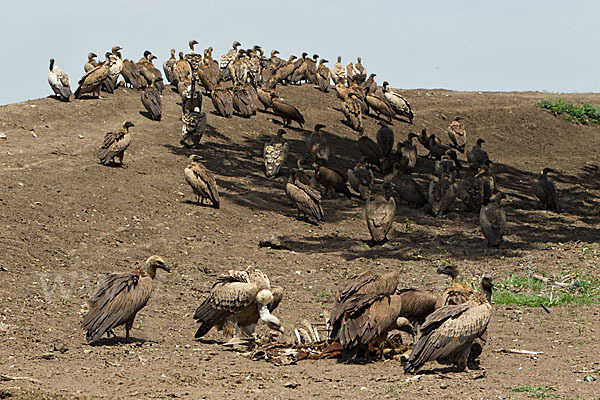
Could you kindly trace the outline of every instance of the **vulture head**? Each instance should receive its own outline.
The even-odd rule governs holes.
[[[49,70],[52,71],[55,61],[52,57],[50,60]]]
[[[453,281],[455,280],[459,273],[459,270],[457,266],[453,265],[446,265],[448,266],[443,266],[438,268],[437,271],[438,274],[443,274],[447,275],[451,277]]]
[[[193,39],[189,41],[189,46],[192,52],[193,50],[194,52],[194,46],[199,43],[195,40]]]
[[[320,132],[320,129],[325,128],[326,128],[326,125],[322,124],[316,124],[314,128],[315,132]]]
[[[149,276],[150,276],[153,280],[156,274],[156,269],[159,268],[164,270],[168,272],[170,272],[170,267],[165,263],[163,259],[159,256],[154,255],[154,256],[149,257],[146,261],[146,270]]]
[[[233,48],[237,50],[237,47],[242,45],[241,44],[241,43],[237,41],[234,41],[232,45]]]
[[[256,300],[258,304],[259,310],[259,316],[262,321],[271,329],[279,332],[284,333],[284,330],[279,319],[275,316],[270,313],[267,305],[273,301],[273,295],[270,289],[264,289],[260,290],[256,296]]]
[[[481,138],[477,139],[477,146],[479,146],[480,148],[481,144],[485,143],[485,140]]]
[[[121,50],[123,49],[119,46],[113,46],[111,49],[112,54],[117,55],[120,50]]]
[[[395,329],[407,333],[414,336],[416,335],[415,328],[406,317],[398,317],[395,322],[394,330]]]
[[[148,59],[148,56],[152,54],[151,53],[149,50],[145,50],[143,54],[144,58]]]
[[[555,170],[551,168],[544,168],[542,172],[543,175],[547,175],[549,173],[555,173]]]
[[[326,59],[321,59],[320,62],[320,64],[324,64],[330,62]]]
[[[122,126],[123,126],[123,128],[127,130],[131,127],[134,127],[135,126],[134,123],[133,123],[129,121],[125,121]]]

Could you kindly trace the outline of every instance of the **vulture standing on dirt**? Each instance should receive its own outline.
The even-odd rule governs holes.
[[[430,182],[428,194],[429,194],[429,203],[431,207],[432,214],[436,217],[439,217],[445,213],[453,203],[457,196],[456,185],[452,180],[449,173],[445,173],[441,178],[435,178]]]
[[[321,59],[317,68],[316,73],[316,82],[318,85],[319,90],[325,93],[328,93],[330,84],[331,74],[329,68],[324,64],[329,61],[325,59]]]
[[[467,152],[467,159],[470,164],[475,167],[479,167],[483,165],[485,161],[489,160],[488,154],[481,146],[486,140],[479,138],[476,143],[477,144],[473,146],[472,150]]]
[[[258,269],[250,268],[245,271],[238,271],[230,270],[227,275],[222,275],[213,286],[209,295],[197,309],[193,317],[201,324],[195,334],[195,338],[203,337],[213,326],[220,330],[227,322],[231,322],[247,336],[252,336],[259,319],[265,323],[271,329],[283,333],[284,331],[278,318],[270,313],[278,306],[282,298],[283,288],[271,286],[269,278]]]
[[[187,182],[192,188],[197,198],[197,202],[204,205],[204,199],[208,198],[211,202],[214,208],[220,208],[220,200],[215,178],[211,171],[210,171],[194,160],[198,156],[193,154],[189,156],[190,164],[184,170],[184,175]]]
[[[375,75],[377,74],[371,73],[366,81],[361,84],[360,86],[365,90],[365,94],[374,94],[377,89],[377,84],[374,78],[378,75]]]
[[[160,121],[162,116],[162,110],[161,97],[156,87],[158,82],[162,80],[161,78],[155,77],[154,81],[152,86],[144,90],[141,96],[141,100],[143,104],[146,109],[150,114],[150,118],[156,121]]]
[[[283,139],[283,135],[286,133],[284,129],[279,129],[277,133],[277,137],[264,144],[263,154],[265,169],[265,174],[267,178],[272,178],[277,177],[282,166],[286,161],[289,149],[289,144]]]
[[[382,115],[387,118],[388,122],[391,123],[393,118],[395,114],[393,110],[384,99],[375,94],[368,93],[365,97],[365,100],[368,106],[371,110],[375,111],[377,118],[381,118],[381,114]]]
[[[203,98],[195,79],[193,79],[191,85],[187,86],[181,94],[182,103],[182,113],[185,114],[193,112],[200,112],[202,108],[202,104]]]
[[[472,295],[467,303],[456,305],[450,305],[442,307],[430,314],[420,328],[419,338],[412,350],[408,361],[404,367],[405,373],[419,370],[426,362],[438,360],[447,363],[455,363],[458,371],[468,371],[467,362],[472,343],[486,332],[491,316],[491,303],[493,283],[493,278],[483,277],[481,283],[484,294],[477,293]]]
[[[272,108],[272,99],[271,95],[274,91],[272,89],[268,89],[260,86],[256,88],[256,90],[259,101],[263,106],[264,107],[264,111],[266,111],[270,108]]]
[[[327,165],[329,159],[330,153],[330,149],[328,144],[326,140],[322,135],[321,129],[327,127],[322,124],[315,124],[314,130],[306,140],[307,148],[310,154],[315,156],[315,159],[322,165]]]
[[[453,265],[448,265],[437,268],[437,273],[447,275],[451,278],[451,285],[445,290],[443,298],[443,306],[461,304],[466,303],[469,299],[476,291],[469,286],[459,282],[458,278],[459,272],[458,268]]]
[[[256,114],[256,106],[253,99],[248,91],[246,91],[244,87],[240,85],[234,86],[232,91],[233,95],[233,107],[241,117],[248,118]]]
[[[378,131],[376,136],[377,142],[381,150],[383,157],[388,157],[392,152],[394,145],[394,134],[393,130],[389,126],[389,125],[382,121],[379,121],[378,124],[380,127]]]
[[[451,148],[441,143],[441,141],[436,136],[435,134],[431,134],[428,138],[428,148],[430,152],[428,156],[437,159],[435,160],[440,160],[446,153]]]
[[[121,165],[123,165],[124,153],[130,144],[132,138],[128,128],[135,126],[132,122],[125,121],[122,126],[123,129],[115,132],[109,132],[105,134],[104,140],[103,144],[97,152],[97,156],[103,165],[109,165],[114,162],[114,158],[118,158]]]
[[[50,59],[50,62],[48,76],[48,81],[52,89],[57,96],[63,101],[69,101],[72,94],[70,86],[70,83],[68,74],[54,64],[54,59]]]
[[[347,95],[343,100],[342,107],[342,111],[346,119],[347,125],[351,127],[355,131],[359,132],[363,129],[362,126],[362,113],[360,104],[361,100],[357,94],[353,92],[347,92],[343,94]]]
[[[123,49],[119,46],[112,46],[111,52],[114,57],[114,61],[109,70],[109,79],[111,80],[111,84],[112,88],[116,88],[118,79],[122,72],[123,68],[123,61],[121,52],[119,51]]]
[[[467,140],[467,134],[466,130],[461,122],[462,118],[457,116],[454,121],[451,122],[448,128],[447,133],[449,138],[452,143],[453,147],[462,153],[464,153],[465,147]]]
[[[506,227],[506,215],[502,207],[502,202],[506,197],[505,193],[499,192],[495,196],[494,201],[482,207],[480,211],[480,227],[487,241],[488,247],[499,247],[503,237]]]
[[[175,63],[173,67],[173,76],[176,82],[180,95],[182,91],[179,89],[182,87],[187,87],[192,81],[192,69],[190,65],[184,58],[183,52],[179,52],[179,59]]]
[[[84,94],[89,93],[99,93],[100,87],[109,74],[110,66],[113,64],[110,58],[111,54],[107,52],[106,61],[93,69],[87,72],[78,82],[78,87],[75,93],[75,98],[78,99]]]
[[[386,237],[394,222],[396,207],[395,199],[391,196],[388,200],[383,193],[378,193],[368,198],[365,204],[365,216],[368,228],[371,235],[372,241],[375,244],[381,244],[386,241]]]
[[[354,169],[348,169],[347,172],[348,176],[348,180],[352,188],[358,193],[363,200],[369,199],[373,185],[374,181],[374,176],[372,170],[368,168],[362,163],[359,163],[355,165]]]
[[[84,70],[86,73],[98,66],[100,64],[94,59],[98,56],[95,53],[91,52],[89,53],[88,54],[88,60],[84,65]]]
[[[377,167],[381,171],[383,171],[382,161],[383,155],[381,147],[374,141],[364,134],[362,130],[358,132],[358,137],[357,142],[358,148],[361,154],[364,158],[366,162],[372,165]]]
[[[480,208],[483,203],[483,183],[481,179],[473,176],[467,176],[460,179],[456,182],[457,196],[464,205],[467,211],[474,212],[479,212]]]
[[[174,85],[176,81],[175,80],[173,70],[175,64],[177,60],[175,57],[176,50],[175,49],[171,49],[171,53],[170,58],[164,61],[163,64],[163,69],[165,73],[165,76],[167,80],[170,84]]]
[[[411,124],[414,118],[414,114],[410,105],[408,101],[404,97],[388,88],[389,83],[387,81],[383,81],[383,87],[384,97],[394,111],[396,115],[407,118]]]
[[[130,60],[123,60],[123,67],[121,73],[126,84],[128,84],[133,88],[137,90],[142,89],[145,85],[145,78],[142,77],[138,67],[135,63]]]
[[[413,138],[418,137],[416,134],[411,132],[408,136],[407,140],[403,142],[399,143],[400,148],[400,152],[403,157],[407,159],[407,166],[409,171],[414,171],[415,169],[418,157],[417,147],[413,143]]]
[[[532,182],[532,188],[534,193],[538,198],[546,210],[556,211],[555,212],[559,211],[558,204],[558,198],[556,188],[554,183],[548,179],[548,173],[555,172],[552,168],[544,168],[540,176],[537,181]]]
[[[323,220],[324,215],[321,203],[321,195],[318,190],[310,186],[307,182],[303,182],[300,180],[298,174],[302,171],[295,171],[289,177],[285,187],[286,194],[294,203],[299,215],[302,214],[308,221],[316,224]]]
[[[238,49],[237,48],[242,44],[237,41],[234,41],[232,45],[232,49],[231,49],[225,54],[221,55],[220,60],[220,68],[223,69],[227,68],[228,65],[234,60],[235,60],[238,53]]]
[[[489,201],[495,190],[495,179],[491,172],[492,161],[486,160],[483,164],[479,169],[479,171],[475,177],[480,182],[481,188],[481,204],[487,204]]]
[[[206,115],[204,112],[192,111],[187,113],[186,113],[181,117],[182,123],[182,139],[180,140],[180,144],[187,148],[199,148],[199,143],[207,126]]]
[[[335,85],[336,83],[336,86],[338,82],[341,81],[346,78],[346,70],[344,66],[342,65],[341,60],[341,56],[337,56],[337,61],[331,69],[331,77]]]
[[[398,198],[404,200],[412,206],[418,208],[424,207],[428,202],[425,193],[419,184],[411,177],[403,173],[399,163],[395,163],[393,167],[393,173],[387,175],[384,179],[384,186],[390,189],[396,193]]]
[[[223,88],[218,84],[216,88],[211,92],[211,99],[214,107],[218,114],[229,119],[233,113],[233,94],[231,90],[227,88]]]
[[[338,193],[344,194],[349,200],[352,196],[346,184],[346,179],[343,174],[335,170],[321,165],[320,165],[316,160],[313,164],[317,180],[325,187],[325,195],[327,196],[330,192],[331,189]]]
[[[151,295],[153,282],[157,268],[170,272],[169,266],[158,256],[151,256],[146,261],[146,267],[145,271],[140,268],[134,272],[123,274],[113,274],[101,282],[88,301],[90,308],[82,323],[83,327],[86,331],[86,339],[90,342],[96,342],[105,334],[115,336],[112,330],[125,323],[126,339],[129,339],[130,331],[137,313],[146,305]]]
[[[279,116],[283,119],[284,126],[290,126],[292,120],[293,121],[297,122],[301,128],[305,121],[303,116],[297,108],[282,101],[277,94],[273,92],[271,95],[272,107],[275,114]]]

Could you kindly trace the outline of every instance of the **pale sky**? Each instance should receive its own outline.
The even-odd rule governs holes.
[[[123,47],[123,57],[138,60],[146,48],[159,58],[154,63],[162,72],[162,62],[169,56],[171,48],[186,51],[189,39],[198,39],[197,51],[212,45],[216,57],[228,50],[234,40],[240,41],[245,49],[260,44],[267,54],[273,48],[279,49],[283,58],[306,51],[328,59],[331,67],[339,54],[345,64],[361,56],[367,71],[376,73],[379,85],[387,79],[394,88],[439,88],[474,91],[507,91],[600,92],[600,61],[596,44],[600,33],[600,2],[590,0],[556,1],[505,0],[492,2],[479,0],[393,1],[257,0],[201,1],[195,0],[102,0],[22,0],[3,2],[0,20],[0,34],[2,51],[0,105],[52,95],[47,79],[49,59],[55,58],[56,64],[69,73],[74,92],[89,51],[101,56],[115,44]]]

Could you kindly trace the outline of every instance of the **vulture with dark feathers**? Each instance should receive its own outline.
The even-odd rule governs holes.
[[[445,174],[440,178],[434,178],[431,182],[430,180],[428,195],[429,193],[429,202],[432,213],[435,217],[439,217],[446,212],[457,197],[456,185],[450,178],[449,174]]]
[[[263,153],[265,169],[265,174],[267,178],[272,178],[277,177],[282,166],[286,161],[289,149],[289,143],[283,139],[283,135],[286,133],[284,129],[279,129],[277,133],[277,137],[264,144]]]
[[[185,113],[181,118],[182,122],[182,139],[180,140],[180,144],[187,148],[199,148],[199,143],[207,126],[206,115],[204,112],[193,111]]]
[[[348,169],[347,172],[348,177],[348,181],[353,189],[358,193],[363,200],[367,200],[370,196],[374,181],[374,176],[372,170],[368,168],[362,163],[359,163],[355,165],[354,169]]]
[[[173,70],[174,66],[177,60],[175,57],[175,53],[176,53],[175,49],[171,49],[171,53],[170,58],[164,61],[163,64],[163,68],[167,81],[174,86],[176,81],[174,77]]]
[[[467,140],[467,133],[462,123],[462,117],[456,117],[454,121],[451,122],[448,128],[447,133],[449,138],[452,143],[452,147],[453,147],[462,153],[464,153],[465,147]]]
[[[327,196],[333,188],[335,192],[343,194],[350,199],[352,196],[346,184],[346,179],[343,174],[335,170],[321,165],[315,161],[313,165],[315,170],[317,180],[326,188],[325,194]]]
[[[408,160],[407,165],[408,171],[414,171],[415,169],[418,157],[417,147],[413,143],[413,138],[418,137],[416,134],[411,132],[408,136],[407,140],[398,144],[400,152],[404,158]]]
[[[495,190],[495,179],[491,171],[492,162],[490,160],[486,160],[480,168],[475,178],[478,179],[481,185],[481,203],[486,204],[488,203]]]
[[[121,165],[123,165],[124,153],[130,144],[132,138],[129,132],[129,128],[134,126],[133,122],[125,121],[122,126],[123,129],[115,132],[109,132],[105,134],[104,140],[103,144],[97,152],[97,156],[103,165],[109,165],[114,162],[114,158],[118,158]]]
[[[494,196],[494,200],[480,209],[480,227],[487,241],[488,247],[499,247],[503,237],[506,227],[506,215],[502,207],[502,202],[506,197],[505,193],[499,192]]]
[[[233,107],[241,117],[250,118],[251,116],[256,114],[256,106],[253,99],[248,91],[246,91],[244,87],[240,85],[233,86]]]
[[[323,220],[324,215],[321,205],[321,195],[318,190],[310,186],[310,182],[302,182],[300,174],[303,171],[295,171],[289,177],[285,187],[286,195],[293,201],[299,215],[303,215],[308,221],[316,224]]]
[[[220,199],[216,182],[214,176],[211,171],[210,171],[194,160],[198,157],[195,155],[190,155],[190,164],[184,170],[185,179],[192,188],[197,198],[197,202],[204,205],[204,199],[208,198],[214,207],[218,209],[220,206]]]
[[[84,70],[86,73],[98,66],[100,64],[94,59],[98,56],[95,53],[91,52],[89,53],[88,54],[88,60],[84,65]]]
[[[129,339],[131,329],[136,315],[147,303],[151,295],[153,282],[157,268],[170,272],[169,266],[158,256],[151,256],[146,261],[146,267],[145,271],[141,269],[131,273],[121,274],[112,274],[100,283],[88,301],[90,309],[84,318],[82,324],[86,334],[86,339],[90,342],[96,342],[105,334],[115,336],[112,330],[117,327],[124,324],[126,332],[126,339]]]
[[[448,265],[437,268],[437,273],[447,275],[451,278],[451,285],[445,290],[443,298],[443,306],[462,304],[468,301],[469,297],[475,293],[475,290],[469,286],[459,282],[458,278],[459,272],[458,268],[453,265]]]
[[[158,82],[163,79],[156,77],[154,81],[152,86],[144,90],[141,96],[141,100],[144,106],[149,113],[152,120],[160,121],[162,116],[162,108],[161,97],[158,90],[156,86]]]
[[[424,207],[427,203],[427,198],[421,186],[411,177],[403,173],[399,163],[395,163],[393,168],[393,173],[386,175],[384,179],[384,186],[396,194],[398,199],[404,200],[412,206],[418,208]]]
[[[381,114],[388,119],[389,123],[391,123],[395,113],[385,100],[378,95],[369,93],[365,96],[365,100],[370,109],[374,111],[378,118],[381,118]]]
[[[419,370],[426,362],[438,360],[445,363],[455,363],[458,371],[468,371],[467,361],[473,342],[485,333],[491,318],[491,302],[493,283],[493,278],[483,277],[481,283],[484,294],[477,293],[472,295],[467,303],[456,305],[450,305],[442,307],[430,314],[420,328],[419,338],[412,350],[407,363],[404,367],[405,373]]]
[[[231,90],[227,88],[223,88],[218,84],[216,88],[211,92],[211,99],[214,107],[218,114],[229,119],[233,113],[233,94]]]
[[[321,59],[317,68],[316,75],[316,82],[318,85],[319,90],[327,94],[329,90],[330,81],[331,77],[329,68],[324,64],[329,61],[325,59]]]
[[[327,165],[329,159],[330,153],[330,148],[326,140],[322,135],[321,129],[327,127],[322,124],[316,124],[313,131],[306,140],[307,148],[310,154],[315,156],[315,159],[322,165]]]
[[[355,131],[359,132],[363,130],[362,123],[362,113],[360,104],[361,100],[354,92],[342,92],[342,95],[345,96],[342,103],[342,111],[346,119],[346,124],[350,127]]]
[[[377,133],[376,137],[377,143],[381,150],[383,157],[388,157],[392,152],[394,148],[394,133],[390,126],[383,121],[379,121],[378,124],[380,127]]]
[[[364,134],[364,131],[360,130],[358,134],[357,144],[359,150],[365,161],[371,165],[376,166],[381,171],[383,171],[382,161],[383,155],[381,147],[374,141]]]
[[[193,112],[200,112],[202,109],[202,104],[203,98],[198,85],[194,78],[189,86],[184,89],[182,84],[182,92],[180,92],[181,97],[182,101],[182,113],[185,114]]]
[[[63,101],[69,101],[72,94],[71,90],[70,85],[69,77],[67,73],[54,64],[54,59],[50,59],[50,63],[48,75],[48,81],[52,89],[57,96]]]
[[[301,129],[305,121],[303,116],[297,108],[293,106],[288,104],[279,98],[277,94],[273,92],[271,95],[272,107],[275,114],[279,116],[283,119],[284,126],[290,126],[291,122],[294,121],[298,123]]]
[[[195,334],[195,338],[201,338],[214,327],[221,330],[228,321],[241,330],[244,335],[252,336],[259,320],[263,321],[271,329],[283,333],[284,331],[278,318],[270,313],[279,305],[284,290],[280,287],[271,286],[269,278],[258,269],[250,268],[245,271],[238,271],[230,270],[227,275],[222,275],[213,286],[209,294],[195,312],[193,318],[201,324]]]
[[[78,99],[84,94],[89,93],[99,93],[100,87],[105,80],[108,76],[111,63],[109,55],[111,54],[107,52],[107,57],[106,61],[93,69],[87,72],[78,82],[78,87],[75,93],[75,98]]]
[[[554,182],[550,181],[548,178],[548,173],[555,172],[552,168],[544,168],[540,176],[537,181],[532,182],[532,188],[534,193],[538,198],[546,210],[559,211],[558,204],[558,197],[556,189]]]
[[[136,63],[135,63],[130,60],[123,60],[123,67],[121,73],[126,84],[129,84],[133,89],[139,90],[146,86],[145,78],[141,76],[139,69]]]
[[[273,92],[273,90],[258,86],[256,90],[258,97],[259,102],[263,105],[264,109],[264,111],[266,111],[270,108],[272,108],[272,99],[271,95]]]
[[[378,193],[368,198],[365,204],[365,216],[367,224],[372,240],[373,244],[381,244],[386,241],[386,237],[393,224],[396,210],[396,204],[393,196],[386,200],[386,196],[382,193]]]
[[[428,148],[430,152],[429,156],[439,160],[446,154],[446,152],[451,148],[441,143],[441,141],[437,138],[435,134],[431,134],[428,139]]]
[[[488,154],[484,149],[483,151],[482,145],[486,140],[479,138],[476,143],[471,150],[467,152],[467,159],[470,164],[475,167],[479,167],[483,165],[485,161],[489,160]]]

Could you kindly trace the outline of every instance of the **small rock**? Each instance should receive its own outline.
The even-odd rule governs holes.
[[[441,384],[440,385],[440,389],[444,389],[448,388],[448,385],[444,383],[443,383]]]
[[[47,360],[50,360],[55,358],[55,355],[51,353],[47,353],[40,355],[39,358]]]
[[[6,267],[1,266],[0,267],[0,271],[5,272],[9,271],[5,268]]]
[[[32,137],[37,138],[38,136],[33,130],[31,133]]]
[[[7,136],[3,134],[0,134],[0,139],[2,139],[6,140],[7,138]]]
[[[300,384],[296,382],[290,382],[285,384],[284,383],[284,387],[294,389],[300,386]]]
[[[68,350],[68,348],[62,343],[54,343],[53,346],[52,351],[63,353],[67,352]]]
[[[84,139],[85,137],[82,135],[78,135],[79,140],[80,139]]]

